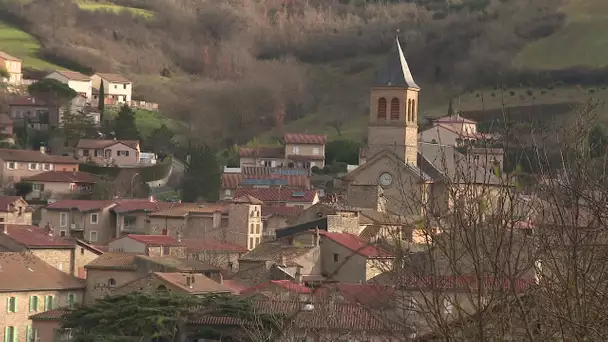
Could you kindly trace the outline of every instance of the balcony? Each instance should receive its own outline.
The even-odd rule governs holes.
[[[70,230],[73,231],[84,231],[84,225],[83,225],[72,223],[70,226]]]

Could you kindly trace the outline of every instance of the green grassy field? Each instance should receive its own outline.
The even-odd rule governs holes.
[[[136,125],[142,137],[146,137],[155,129],[159,127],[164,124],[171,129],[175,130],[179,124],[177,122],[166,117],[162,113],[140,109],[135,109],[135,117]],[[114,117],[118,114],[118,110],[106,110],[106,114],[110,117]]]
[[[137,8],[125,7],[117,5],[111,4],[102,4],[84,1],[80,1],[78,5],[80,9],[88,11],[109,11],[117,13],[121,11],[129,11],[136,15],[140,15],[147,18],[152,18],[155,14],[151,11]]]
[[[48,69],[65,69],[60,67],[39,58],[36,55],[40,48],[39,43],[36,38],[23,31],[0,22],[0,50],[23,60],[23,67],[28,67],[41,70]]]
[[[602,67],[608,67],[608,0],[567,0],[565,5],[560,10],[567,15],[567,25],[553,34],[528,45],[517,57],[514,62],[517,66],[541,69],[558,69],[575,66]]]

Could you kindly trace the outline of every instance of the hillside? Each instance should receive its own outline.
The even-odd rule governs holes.
[[[283,130],[324,132],[335,138],[339,131],[343,138],[363,139],[367,111],[368,91],[398,29],[412,70],[422,87],[421,116],[433,116],[445,114],[449,98],[460,98],[459,109],[478,110],[480,94],[485,94],[484,108],[497,105],[491,94],[504,75],[509,75],[511,84],[505,87],[510,102],[515,106],[532,101],[536,104],[561,102],[564,93],[580,98],[602,90],[600,86],[586,84],[580,92],[574,84],[546,85],[559,90],[547,91],[536,85],[526,86],[545,57],[559,67],[573,66],[566,56],[555,52],[542,56],[543,46],[563,35],[578,42],[576,33],[587,36],[586,31],[573,29],[588,16],[590,25],[601,25],[598,15],[600,0],[552,0],[464,1],[428,0],[381,2],[316,1],[240,0],[218,5],[214,1],[162,0],[121,0],[107,1],[35,0],[15,6],[16,0],[0,0],[2,19],[38,39],[40,51],[13,52],[35,68],[51,67],[35,63],[51,62],[70,69],[121,72],[135,80],[137,95],[159,103],[164,112],[173,119],[188,123],[185,133],[192,138],[223,146],[245,142],[257,135],[273,140]],[[591,38],[579,44],[589,44],[588,51],[601,51],[601,44]],[[0,49],[10,46],[10,42],[0,40]],[[592,67],[601,63],[585,62]],[[60,12],[64,21],[56,20]]]

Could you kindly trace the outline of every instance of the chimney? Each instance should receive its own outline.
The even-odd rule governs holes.
[[[222,212],[218,210],[217,210],[213,212],[213,228],[219,228],[221,224],[221,218]]]
[[[39,149],[42,154],[45,154],[46,152],[46,148],[45,146],[41,144]]]
[[[177,240],[178,242],[182,242],[181,238],[182,236],[181,237],[181,233],[179,230],[176,235],[177,235]]]
[[[191,283],[193,287],[195,283],[195,275],[192,275],[191,278]]]
[[[282,256],[281,259],[281,265],[283,266],[287,266],[287,261],[285,256]]]
[[[190,275],[187,275],[186,278],[186,286],[191,289],[192,287],[191,279]]]

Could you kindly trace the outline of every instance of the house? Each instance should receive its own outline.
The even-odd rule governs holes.
[[[118,237],[128,234],[150,234],[161,233],[161,230],[154,231],[151,223],[150,214],[184,205],[180,203],[158,202],[151,197],[148,199],[134,199],[127,201],[121,201],[114,206],[110,211],[116,215],[116,231],[115,236]]]
[[[295,189],[269,188],[238,188],[235,193],[235,197],[250,196],[257,198],[266,205],[280,205],[291,206],[305,209],[319,202],[319,197],[317,191],[313,189]]]
[[[477,122],[463,117],[459,114],[432,119],[432,127],[420,132],[418,138],[422,142],[433,143],[442,145],[457,146],[487,142],[491,143],[500,140],[500,134],[484,133],[478,132],[477,127]]]
[[[110,252],[125,252],[157,257],[166,256],[175,256],[181,258],[186,258],[186,246],[182,241],[167,235],[149,235],[127,234],[127,235],[112,241],[108,245]]]
[[[43,208],[41,218],[41,224],[50,226],[53,230],[55,236],[64,237],[75,237],[93,243],[106,243],[114,237],[116,223],[109,211],[116,203],[111,200],[61,200],[63,201],[54,202]]]
[[[87,273],[87,288],[89,289],[86,294],[85,302],[90,302],[96,299],[112,294],[120,287],[130,282],[135,281],[152,272],[167,272],[172,273],[176,272],[192,274],[202,274],[209,278],[220,280],[221,276],[219,268],[206,264],[197,260],[188,260],[171,256],[162,256],[158,257],[119,252],[106,252],[85,266]]]
[[[30,177],[48,171],[78,171],[79,167],[78,163],[74,158],[66,156],[50,155],[41,151],[25,150],[0,149],[0,157],[1,169],[0,176],[5,183],[14,183],[18,182],[23,178]]]
[[[99,90],[103,83],[105,99],[110,99],[112,103],[130,103],[132,99],[132,89],[133,83],[122,75],[107,73],[97,73],[92,76],[92,84],[95,89],[97,94],[99,94]]]
[[[84,265],[91,261],[103,252],[79,240],[69,240],[53,236],[49,228],[43,228],[27,225],[4,224],[0,226],[0,246],[9,251],[22,253],[27,252],[32,254],[58,270],[80,278],[85,278],[84,269]]]
[[[32,225],[32,213],[29,207],[27,202],[22,198],[18,196],[0,196],[0,224],[13,224]]]
[[[32,192],[25,197],[28,199],[58,199],[67,196],[91,191],[92,187],[102,180],[94,175],[86,172],[76,171],[46,171],[30,177],[22,178],[25,182],[32,183]]]
[[[248,250],[241,246],[207,239],[193,238],[187,238],[182,240],[185,245],[188,258],[199,260],[214,266],[230,271],[230,272],[238,270],[238,259],[244,254],[248,252]]]
[[[288,221],[296,218],[301,215],[304,209],[297,207],[291,207],[279,205],[264,205],[262,208],[263,234],[263,240],[266,241],[274,240],[275,236],[275,231],[289,226]]]
[[[13,135],[13,126],[14,128],[13,122],[8,114],[6,114],[2,113],[1,115],[0,113],[0,135],[10,136],[7,138],[10,138],[10,142],[11,142],[15,141],[12,139]]]
[[[181,233],[182,238],[198,238],[209,239],[241,246],[251,250],[262,241],[263,224],[261,214],[262,201],[250,196],[242,196],[229,202],[211,203],[184,203],[150,214],[149,218],[153,233],[157,234],[166,231],[170,235],[177,237],[177,232]]]
[[[223,285],[221,277],[216,281],[202,274],[198,274],[175,272],[153,272],[133,281],[125,284],[115,289],[113,293],[117,295],[122,294],[126,294],[132,292],[140,292],[155,293],[161,291],[166,291],[174,293],[193,295],[218,294],[230,294],[234,292],[228,287]]]
[[[251,166],[242,167],[230,172],[223,172],[221,178],[220,199],[231,199],[238,188],[267,188],[298,189],[308,189],[312,188],[310,171],[306,169],[297,169]]]
[[[12,85],[21,85],[23,79],[22,68],[22,60],[16,57],[10,55],[4,52],[0,52],[0,67],[6,70],[10,77],[5,81]]]
[[[76,147],[76,156],[79,160],[84,161],[92,160],[104,165],[114,165],[119,167],[126,166],[136,166],[139,162],[140,148],[139,141],[125,140],[104,140],[80,139]]]
[[[430,143],[419,141],[418,126],[418,103],[420,88],[415,82],[398,38],[396,38],[394,48],[389,57],[387,67],[379,73],[376,82],[370,91],[370,107],[368,131],[368,145],[361,154],[365,162],[350,172],[341,179],[345,187],[352,185],[380,185],[384,190],[387,211],[406,216],[425,214],[429,209],[434,214],[439,215],[448,213],[458,205],[472,206],[482,201],[488,203],[486,211],[501,202],[499,190],[509,186],[504,180],[489,170],[467,160],[467,157],[453,146]],[[470,193],[475,193],[474,198],[465,198],[464,184],[473,186]],[[466,127],[472,125],[461,120],[461,126]]]
[[[325,147],[327,140],[326,135],[321,135],[297,133],[288,133],[284,135],[285,158],[287,159],[287,167],[294,167],[310,168],[314,167],[323,168],[325,165]]]
[[[3,274],[0,284],[0,303],[6,305],[0,318],[0,335],[4,341],[25,341],[36,340],[37,334],[28,316],[41,312],[57,308],[69,306],[75,303],[82,302],[85,286],[83,281],[58,270],[35,256],[22,253],[0,252],[0,268]]]
[[[9,104],[9,115],[14,124],[21,127],[25,124],[24,121],[27,120],[27,124],[30,128],[38,130],[46,130],[58,127],[59,123],[59,115],[60,109],[59,107],[31,97],[21,97],[10,100]]]
[[[78,72],[70,71],[59,70],[53,72],[46,76],[46,78],[54,79],[61,82],[66,84],[72,89],[78,93],[78,94],[83,96],[90,102],[92,98],[92,81],[91,77]]]
[[[241,168],[246,167],[286,167],[285,156],[283,147],[239,147],[239,163]]]

